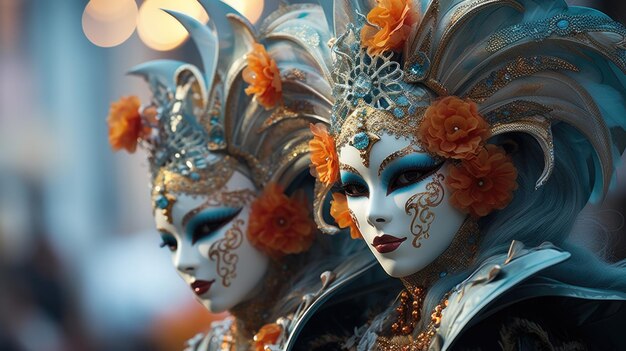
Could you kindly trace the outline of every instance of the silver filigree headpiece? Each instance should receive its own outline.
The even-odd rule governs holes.
[[[350,23],[344,33],[338,37],[331,50],[335,56],[332,74],[334,84],[333,93],[336,102],[333,106],[331,125],[331,131],[336,134],[349,116],[360,104],[366,104],[380,110],[389,111],[396,119],[402,119],[406,116],[415,114],[420,106],[422,107],[430,101],[429,96],[423,94],[423,90],[415,91],[405,81],[405,74],[397,59],[398,55],[390,51],[377,55],[369,55],[366,49],[361,47],[360,36],[361,25]]]
[[[166,192],[181,192],[191,194],[207,194],[219,189],[226,183],[235,170],[242,172],[261,188],[269,181],[278,181],[287,185],[308,167],[308,141],[312,137],[308,123],[327,119],[332,102],[329,83],[330,50],[325,44],[330,38],[329,28],[317,22],[322,13],[320,6],[309,4],[282,6],[265,20],[258,30],[222,1],[199,0],[211,18],[207,26],[184,14],[165,10],[183,25],[198,48],[203,69],[191,64],[170,60],[151,61],[136,67],[129,72],[147,79],[153,94],[151,103],[144,107],[142,115],[145,124],[151,127],[151,134],[140,138],[141,145],[148,151],[153,184],[154,206],[164,209],[171,205]],[[282,88],[281,96],[275,107],[262,106],[256,98],[245,93],[249,84],[242,73],[248,66],[247,56],[256,44],[261,44],[279,69]]]

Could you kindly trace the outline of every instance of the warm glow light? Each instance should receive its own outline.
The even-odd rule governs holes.
[[[156,50],[163,51],[174,49],[184,42],[188,38],[188,33],[185,29],[175,18],[160,9],[165,9],[172,10],[186,14],[197,19],[203,23],[207,23],[208,17],[201,5],[195,0],[147,0],[140,6],[137,22],[137,28],[139,36],[144,43],[151,48]]]
[[[243,15],[252,23],[254,23],[258,21],[263,11],[264,7],[264,0],[222,0],[222,1],[241,13]]]
[[[86,36],[93,44],[103,47],[110,47],[119,45],[128,39],[134,31],[136,26],[136,19],[138,11],[137,6],[134,0],[91,0],[87,5],[83,13],[82,20],[83,31]]]

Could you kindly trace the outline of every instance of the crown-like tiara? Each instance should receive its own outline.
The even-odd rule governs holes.
[[[429,101],[428,97],[423,95],[423,90],[416,95],[405,81],[405,74],[400,64],[397,60],[397,54],[390,51],[377,55],[370,55],[365,48],[361,48],[360,37],[360,29],[354,24],[350,23],[344,33],[338,37],[333,46],[332,50],[335,55],[335,61],[332,73],[334,83],[333,94],[335,101],[331,123],[331,131],[336,134],[351,112],[355,110],[361,104],[366,104],[377,109],[391,112],[395,118],[402,119],[406,116],[415,114],[419,108]]]

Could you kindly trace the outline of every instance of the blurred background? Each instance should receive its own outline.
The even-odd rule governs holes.
[[[149,190],[149,177],[145,156],[139,151],[133,155],[111,152],[107,139],[106,119],[109,103],[125,95],[137,95],[145,102],[150,95],[143,81],[123,74],[128,68],[150,59],[167,58],[199,63],[195,47],[188,42],[185,30],[158,8],[179,10],[206,22],[209,18],[194,0],[71,0],[55,1],[33,0],[0,0],[0,351],[25,350],[182,350],[183,341],[208,328],[210,321],[224,316],[212,316],[195,301],[192,292],[175,273],[168,250],[159,248],[160,239],[153,226]],[[626,212],[626,168],[622,166],[616,188],[602,206],[587,207],[578,224],[577,233],[602,233],[606,238],[597,249],[605,252],[611,261],[626,257],[626,234],[623,217]],[[255,23],[276,7],[276,0],[225,0]],[[599,9],[624,23],[626,19],[626,3],[620,0],[606,1],[571,1]],[[589,236],[581,235],[578,240],[584,241]]]

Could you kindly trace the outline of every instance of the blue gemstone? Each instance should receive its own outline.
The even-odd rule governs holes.
[[[416,62],[413,63],[409,68],[409,73],[414,75],[421,79],[425,76],[430,67],[430,62],[428,57],[425,53],[420,51],[416,53],[415,58]]]
[[[494,84],[496,79],[496,73],[494,72],[492,72],[487,79],[486,82],[487,87],[489,88],[493,87]]]
[[[368,135],[364,132],[360,132],[355,135],[353,141],[353,145],[356,149],[361,150],[365,150],[368,146],[370,141]]]
[[[404,117],[404,111],[400,108],[395,108],[393,111],[393,113],[396,118],[400,118]]]
[[[224,140],[224,134],[221,129],[217,128],[216,128],[211,131],[210,139],[212,141],[219,144],[223,142]]]
[[[424,66],[420,64],[416,63],[415,63],[411,65],[410,69],[409,69],[411,74],[418,76],[422,76],[424,73]]]
[[[556,24],[559,29],[564,30],[568,28],[570,23],[569,22],[567,19],[561,19],[563,20],[559,20]]]
[[[166,209],[169,204],[169,202],[167,198],[163,195],[159,195],[155,201],[156,206],[161,209]]]
[[[190,178],[194,181],[196,181],[200,180],[200,175],[196,172],[194,172],[190,174]]]
[[[361,73],[355,80],[353,87],[354,94],[359,98],[362,98],[369,94],[373,87],[371,77],[364,73]]]

